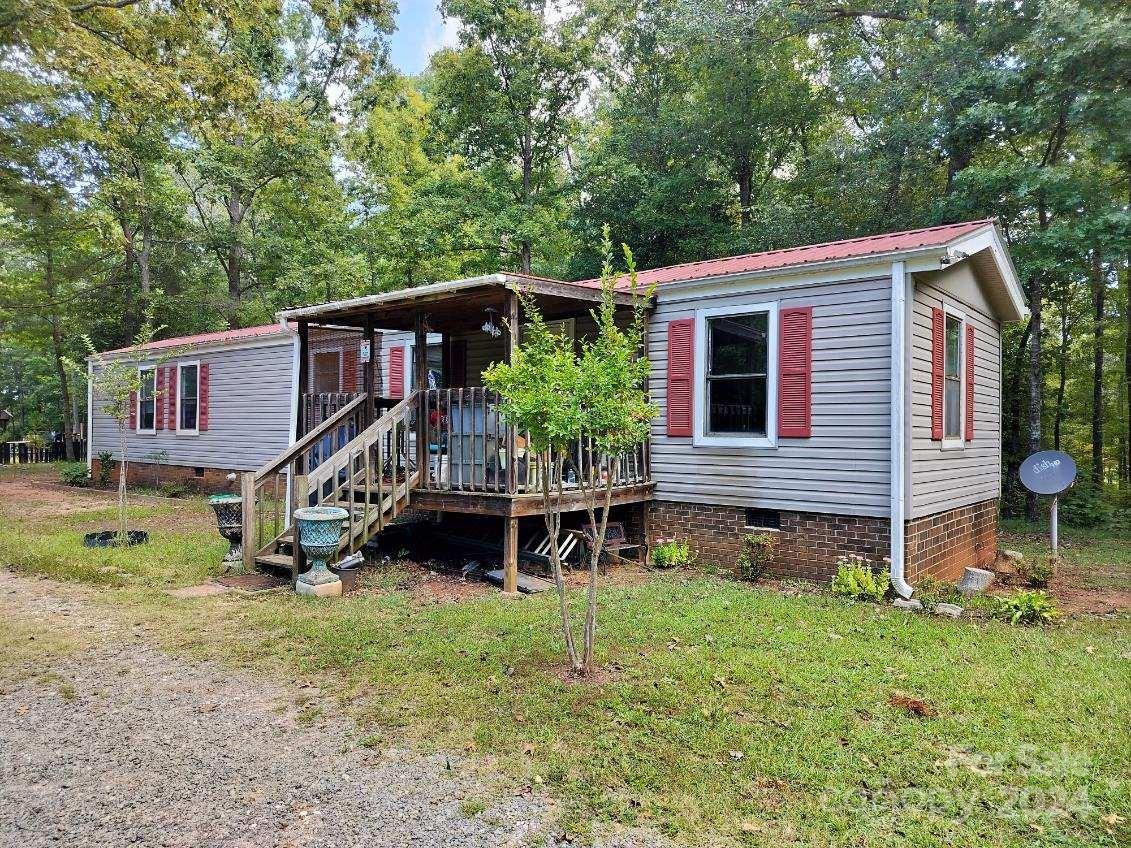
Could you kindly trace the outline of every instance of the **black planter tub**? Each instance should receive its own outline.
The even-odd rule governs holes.
[[[110,547],[117,546],[119,534],[117,530],[110,530],[89,533],[84,536],[83,544],[87,547]],[[148,533],[144,531],[128,531],[127,538],[128,547],[148,543]]]

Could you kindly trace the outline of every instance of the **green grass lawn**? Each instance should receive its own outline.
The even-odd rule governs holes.
[[[637,585],[602,588],[598,658],[606,674],[599,683],[564,682],[554,598],[547,595],[512,600],[493,595],[455,603],[425,604],[409,592],[388,588],[334,601],[303,600],[286,592],[177,601],[154,588],[187,582],[218,561],[224,546],[218,536],[158,536],[148,549],[106,553],[127,576],[109,582],[75,563],[85,556],[71,530],[60,528],[35,541],[36,556],[14,561],[20,530],[0,538],[0,561],[70,579],[118,585],[97,594],[116,614],[153,623],[170,650],[317,683],[342,696],[342,709],[356,717],[374,745],[390,743],[464,752],[562,801],[564,827],[577,834],[608,821],[653,828],[697,845],[1012,846],[1097,846],[1126,844],[1131,807],[1131,685],[1128,619],[1075,618],[1055,628],[1017,628],[986,619],[950,621],[814,594],[789,595],[720,578],[674,574],[653,575]],[[913,715],[892,696],[919,698],[927,715]],[[1114,555],[1126,558],[1129,541],[1123,538]]]

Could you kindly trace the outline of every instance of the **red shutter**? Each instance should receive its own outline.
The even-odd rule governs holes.
[[[778,398],[778,436],[784,438],[809,438],[811,434],[812,402],[811,378],[812,370],[812,307],[781,308],[779,318]]]
[[[968,441],[973,440],[974,436],[974,328],[967,324],[965,342],[965,376],[966,380],[965,393],[965,431],[964,438]]]
[[[128,423],[128,429],[132,431],[137,430],[137,403],[138,397],[136,391],[131,391],[129,398]]]
[[[396,346],[389,349],[389,392],[390,398],[399,399],[404,397],[404,368],[405,346]]]
[[[943,376],[945,349],[944,327],[945,323],[944,314],[942,308],[933,308],[932,313],[931,387],[931,439],[937,441],[943,440]]]
[[[170,388],[169,393],[169,429],[174,432],[178,429],[177,410],[177,404],[179,377],[177,366],[170,366],[168,380]]]
[[[675,437],[690,437],[692,433],[693,407],[694,353],[694,318],[687,318],[668,321],[667,412],[667,435]]]
[[[159,431],[165,429],[166,378],[166,372],[163,366],[155,368],[155,390],[154,413],[154,423],[155,429]]]
[[[204,363],[199,366],[198,431],[203,432],[208,431],[209,419],[209,398],[210,364]]]

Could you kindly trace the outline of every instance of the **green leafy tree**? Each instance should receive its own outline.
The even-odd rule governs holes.
[[[644,350],[648,303],[652,292],[638,292],[634,259],[627,245],[622,245],[627,266],[628,289],[635,295],[630,321],[618,324],[614,294],[621,277],[612,267],[612,247],[606,227],[603,240],[602,301],[591,314],[598,327],[594,338],[580,341],[580,353],[575,353],[572,340],[549,329],[533,298],[519,291],[527,323],[512,363],[495,363],[484,375],[485,384],[501,393],[500,411],[510,425],[530,432],[530,446],[538,461],[545,524],[550,538],[550,562],[559,599],[562,631],[570,668],[577,674],[590,675],[595,671],[594,648],[597,629],[597,574],[604,543],[615,478],[612,464],[615,458],[645,442],[656,410],[649,402],[646,389],[648,363]],[[587,547],[588,565],[587,602],[579,652],[569,613],[560,552],[562,497],[567,467],[576,477],[594,535]],[[578,444],[592,446],[593,460],[571,453]]]

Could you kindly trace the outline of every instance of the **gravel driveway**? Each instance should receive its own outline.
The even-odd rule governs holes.
[[[353,723],[339,719],[312,724],[298,720],[304,698],[317,696],[315,690],[287,689],[210,665],[175,658],[151,646],[144,632],[111,624],[81,597],[83,591],[0,571],[0,622],[16,615],[80,633],[94,645],[37,670],[37,676],[0,688],[0,845],[9,846],[256,846],[419,846],[514,846],[554,844],[548,833],[548,804],[534,797],[492,793],[458,758],[424,758],[401,751],[364,748]]]

